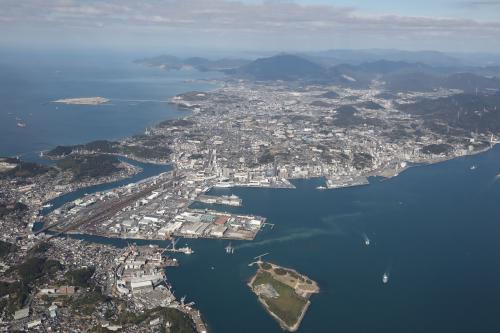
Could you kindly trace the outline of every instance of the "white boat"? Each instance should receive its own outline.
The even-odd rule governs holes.
[[[17,123],[17,127],[24,128],[26,127],[26,123],[20,121],[18,122]]]
[[[234,183],[230,182],[222,182],[215,184],[214,187],[221,188],[227,188],[234,187]]]
[[[191,248],[186,246],[186,247],[179,248],[178,251],[179,252],[183,252],[181,253],[187,254],[189,255],[194,253],[194,252]]]
[[[51,208],[53,205],[49,203],[44,205],[43,204],[42,208]]]
[[[225,247],[225,250],[227,254],[234,254],[234,248],[230,242],[228,245],[228,246]]]
[[[475,170],[477,168],[476,165],[472,165],[470,168],[470,170]]]
[[[384,273],[382,280],[383,283],[386,284],[389,282],[389,277],[388,273]]]
[[[324,186],[319,186],[315,188],[319,190],[323,190],[328,189]]]
[[[364,232],[362,236],[363,236],[365,246],[369,246],[370,244],[370,240],[366,234]]]

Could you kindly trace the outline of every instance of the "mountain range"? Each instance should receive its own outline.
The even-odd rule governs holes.
[[[333,84],[349,87],[360,88],[368,88],[376,79],[386,90],[394,92],[409,91],[432,91],[440,88],[461,90],[465,92],[488,92],[500,90],[500,66],[479,67],[447,65],[437,66],[422,62],[410,62],[398,60],[388,60],[384,59],[356,64],[346,63],[331,66],[323,62],[315,61],[313,57],[291,54],[280,54],[272,56],[253,60],[224,58],[216,60],[211,60],[199,57],[194,57],[183,59],[174,56],[164,55],[152,58],[137,60],[136,62],[166,69],[181,69],[187,67],[195,68],[202,71],[221,71],[236,78],[260,81],[303,81]],[[446,56],[429,52],[422,53],[403,53],[414,56],[422,55],[425,60],[431,57],[439,57],[445,64]],[[346,55],[351,54],[346,51],[335,51],[335,54]],[[451,64],[457,63],[450,60]]]

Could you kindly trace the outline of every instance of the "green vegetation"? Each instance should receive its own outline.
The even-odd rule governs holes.
[[[57,163],[60,168],[69,168],[78,171],[78,166],[82,161],[89,164],[82,167],[85,169],[94,169],[94,162],[104,162],[107,169],[119,161],[114,157],[105,154],[131,155],[143,159],[156,159],[154,158],[164,159],[168,158],[172,152],[170,148],[162,144],[159,137],[141,136],[136,136],[135,139],[141,139],[141,144],[132,146],[122,145],[117,142],[103,140],[93,141],[84,145],[66,146],[58,146],[45,154],[46,156],[59,159],[63,159]],[[82,150],[95,153],[94,155],[79,155],[72,152]],[[169,124],[182,124],[189,121],[175,120],[178,122],[168,123]],[[98,158],[94,161],[85,161],[85,158]],[[164,122],[164,126],[171,126]],[[110,170],[103,170],[104,174]],[[109,159],[100,160],[106,157]],[[174,126],[183,126],[181,125],[171,125]]]
[[[360,170],[371,167],[373,163],[373,158],[370,154],[366,153],[354,153],[353,160],[352,162],[354,167],[359,170]]]
[[[266,148],[267,149],[264,149],[258,159],[258,163],[262,165],[268,164],[274,162],[275,158],[271,151],[270,150]]]
[[[28,206],[20,202],[10,204],[8,203],[0,203],[0,218],[1,218],[8,215],[14,214],[19,216],[26,212],[28,210]]]
[[[11,268],[11,272],[16,271],[20,277],[19,281],[11,282],[0,281],[0,303],[0,311],[6,310],[10,314],[24,306],[28,298],[30,291],[29,285],[36,280],[45,277],[50,277],[64,268],[59,261],[45,258],[35,257],[28,257],[23,263]]]
[[[380,110],[385,109],[381,105],[372,101],[368,101],[358,104],[358,106],[364,108],[372,110]]]
[[[116,156],[97,154],[95,155],[73,155],[65,157],[57,162],[57,166],[63,170],[72,172],[74,180],[79,180],[109,176],[121,170],[118,166],[120,162]]]
[[[70,304],[73,310],[74,310],[85,315],[91,315],[95,310],[97,305],[106,301],[108,301],[108,298],[102,294],[100,290],[94,290],[89,292],[84,293],[71,299]]]
[[[270,270],[272,267],[269,263],[265,262],[261,264],[260,263],[260,268],[264,269],[265,270]]]
[[[340,96],[336,93],[337,92],[331,91],[324,93],[316,97],[326,98],[329,99],[336,99]]]
[[[38,257],[30,257],[16,267],[18,273],[21,279],[24,283],[28,284],[34,281],[47,275],[52,275],[63,268],[59,261]]]
[[[161,313],[164,319],[172,324],[170,332],[183,333],[197,333],[193,322],[187,315],[180,311],[176,309],[170,308],[162,308]]]
[[[72,152],[74,147],[77,147],[75,146],[56,146],[55,148],[47,152],[45,155],[49,157],[60,157],[68,155]]]
[[[428,124],[439,123],[443,123],[463,130],[467,133],[472,131],[477,132],[498,132],[500,129],[500,113],[495,111],[500,107],[500,96],[491,95],[459,94],[451,96],[435,99],[424,99],[412,104],[397,105],[401,111],[417,115],[421,115],[426,119]],[[445,134],[450,129],[444,125],[439,133]]]
[[[280,275],[286,275],[287,272],[288,271],[282,268],[275,268],[274,271],[275,274]]]
[[[71,270],[66,273],[65,275],[66,279],[70,285],[74,285],[82,287],[87,287],[91,286],[91,278],[95,272],[95,268],[91,267],[87,268],[84,268],[75,270]]]
[[[436,154],[434,155],[445,154],[451,152],[454,148],[450,145],[446,144],[431,144],[422,148],[422,152],[426,154]]]
[[[168,127],[186,127],[190,126],[194,124],[194,122],[190,120],[180,119],[170,119],[172,120],[168,120],[160,122],[158,126],[163,128]]]
[[[183,333],[197,333],[193,321],[185,314],[178,309],[168,308],[155,308],[139,314],[126,311],[121,313],[118,317],[118,323],[122,325],[138,325],[147,320],[151,320],[159,317],[163,318],[164,322],[169,321],[171,324],[170,332]],[[167,332],[163,330],[162,332]]]
[[[15,159],[17,166],[14,168],[4,172],[0,172],[0,178],[28,178],[40,175],[46,173],[51,170],[51,168],[35,163],[30,162],[26,162],[19,160]]]
[[[10,315],[18,309],[23,307],[28,299],[29,291],[28,287],[23,283],[18,281],[11,283],[0,281],[0,297],[2,298],[0,301],[0,311],[6,310]]]
[[[270,311],[276,315],[289,326],[293,326],[298,321],[307,302],[307,300],[297,295],[293,288],[273,278],[271,274],[268,272],[259,271],[252,285],[252,287],[263,284],[270,284],[278,293],[280,297],[274,298],[267,298],[263,297],[263,299]],[[286,270],[282,269],[275,269],[275,273],[277,270],[283,271],[286,275]]]
[[[148,159],[156,159],[154,158],[163,159],[167,159],[173,151],[169,147],[163,146],[155,146],[151,147],[143,146],[125,146],[121,147],[120,154],[128,155],[132,155],[139,158]]]
[[[310,103],[311,106],[322,107],[327,108],[331,108],[333,105],[332,104],[321,101],[312,101],[314,102]]]
[[[16,246],[15,245],[8,242],[5,242],[0,240],[0,258],[3,257],[16,250]]]
[[[47,152],[45,156],[56,158],[60,158],[69,155],[74,151],[79,150],[84,150],[99,153],[116,153],[117,151],[118,142],[109,141],[105,140],[96,140],[83,145],[67,146],[57,146],[53,149]]]
[[[46,252],[51,246],[48,242],[43,242],[35,246],[28,250],[28,255],[33,256],[33,255],[42,254]]]

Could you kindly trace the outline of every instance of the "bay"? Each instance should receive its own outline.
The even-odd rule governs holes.
[[[298,332],[500,332],[500,184],[496,176],[500,171],[500,146],[488,152],[428,166],[415,167],[390,180],[371,179],[371,185],[328,191],[319,191],[314,188],[322,183],[320,179],[294,181],[296,190],[243,188],[213,190],[211,194],[236,194],[243,199],[244,207],[232,209],[223,207],[217,209],[266,216],[275,228],[267,228],[252,242],[232,242],[236,249],[233,256],[224,252],[227,241],[207,240],[185,240],[196,252],[190,256],[178,256],[182,266],[166,271],[178,296],[194,301],[213,331],[220,333],[245,332],[282,332],[279,327],[260,305],[246,285],[254,270],[247,265],[255,256],[269,252],[265,259],[293,268],[319,282],[322,293],[312,297],[312,304]],[[54,64],[49,61],[33,61],[28,57],[1,62],[0,151],[2,155],[20,154],[36,159],[36,152],[60,144],[74,144],[96,139],[115,139],[142,132],[147,125],[181,114],[162,101],[180,92],[208,89],[209,85],[185,82],[186,78],[199,78],[200,73],[182,72],[165,72],[132,64],[124,57],[112,60],[90,59],[82,56]],[[109,106],[66,106],[57,108],[47,101],[59,98],[98,95],[119,101]],[[83,190],[54,200],[54,207],[90,191],[104,190],[133,180]],[[127,240],[74,235],[91,241],[126,246]],[[29,125],[23,129],[15,127],[15,116],[20,118]],[[135,180],[167,170],[148,168],[146,173]],[[389,284],[381,283],[384,271],[390,275]],[[365,234],[370,240],[370,246],[364,244]],[[138,99],[152,102],[130,102]]]

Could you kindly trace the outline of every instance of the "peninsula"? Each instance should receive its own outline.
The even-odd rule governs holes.
[[[70,105],[98,105],[102,104],[107,103],[111,100],[103,97],[82,97],[80,98],[75,98],[59,99],[52,102],[54,103],[58,103]]]
[[[259,268],[248,284],[252,291],[257,295],[260,302],[273,318],[275,318],[283,329],[292,332],[297,331],[304,316],[310,304],[309,298],[312,294],[319,293],[319,288],[316,282],[292,269],[282,267],[272,263],[259,261],[257,264]]]

